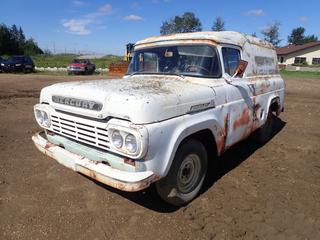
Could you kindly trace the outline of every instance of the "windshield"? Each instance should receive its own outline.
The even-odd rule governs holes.
[[[175,45],[177,46],[172,46],[148,48],[135,51],[128,69],[128,74],[140,73],[172,74],[199,76],[221,77],[221,69],[216,49],[212,46],[202,45]]]
[[[24,61],[24,56],[13,56],[8,60],[11,61]]]
[[[87,60],[81,59],[74,59],[72,63],[77,63],[82,64],[87,63]]]

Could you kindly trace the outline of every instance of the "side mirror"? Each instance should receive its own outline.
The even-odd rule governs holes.
[[[236,68],[235,73],[232,77],[233,78],[238,76],[242,76],[245,71],[248,64],[248,62],[244,60],[240,60]]]

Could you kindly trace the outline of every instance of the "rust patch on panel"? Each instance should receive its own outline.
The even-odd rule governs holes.
[[[97,181],[112,187],[123,191],[134,192],[147,188],[152,182],[156,181],[161,178],[157,175],[153,175],[141,181],[135,183],[131,183],[123,182],[110,178],[99,173],[91,170],[82,166],[77,166],[77,171]]]
[[[169,40],[163,41],[164,40],[159,40],[156,38],[154,39],[153,39],[149,42],[143,43],[136,45],[135,50],[144,48],[160,46],[169,46],[175,44],[183,42],[183,44],[204,44],[213,45],[217,45],[218,43],[213,40],[207,39],[182,39],[184,40],[179,39],[175,39],[173,38]]]
[[[48,149],[51,147],[55,147],[56,145],[48,141],[45,146],[45,147],[43,148]]]
[[[233,130],[235,130],[240,127],[248,125],[248,124],[250,121],[249,109],[247,108],[245,108],[242,113],[240,117],[241,118],[236,119],[233,124]]]
[[[224,119],[224,126],[222,130],[218,132],[218,137],[216,145],[217,145],[217,149],[218,155],[221,155],[224,150],[225,152],[226,146],[227,135],[228,127],[229,115],[227,114]]]
[[[132,159],[128,158],[124,158],[124,163],[132,166],[135,166],[135,161]]]

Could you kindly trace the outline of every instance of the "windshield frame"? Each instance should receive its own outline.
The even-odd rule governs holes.
[[[205,75],[189,74],[185,72],[146,72],[142,71],[142,72],[137,71],[129,73],[130,67],[134,58],[132,58],[128,67],[128,72],[127,70],[126,76],[137,75],[149,75],[147,74],[154,75],[164,75],[173,76],[178,75],[182,77],[186,77],[205,78],[211,78],[217,79],[221,78],[223,73],[221,72],[223,71],[219,51],[216,45],[211,44],[207,43],[178,43],[177,42],[170,44],[160,45],[156,44],[152,46],[142,47],[144,46],[137,48],[139,49],[135,49],[133,54],[134,56],[136,52],[138,52],[150,49],[150,50],[156,48],[172,47],[185,46],[207,46],[211,48],[212,48],[215,53],[218,66],[218,70],[219,72],[215,75]]]

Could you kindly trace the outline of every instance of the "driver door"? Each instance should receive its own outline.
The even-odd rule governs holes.
[[[240,77],[235,77],[228,87],[228,91],[226,92],[229,108],[227,141],[226,145],[230,146],[237,142],[238,142],[245,138],[250,134],[252,130],[253,120],[253,103],[251,93],[246,78]],[[234,75],[236,68],[238,64],[241,59],[241,49],[233,46],[222,47],[222,54],[225,74]]]

